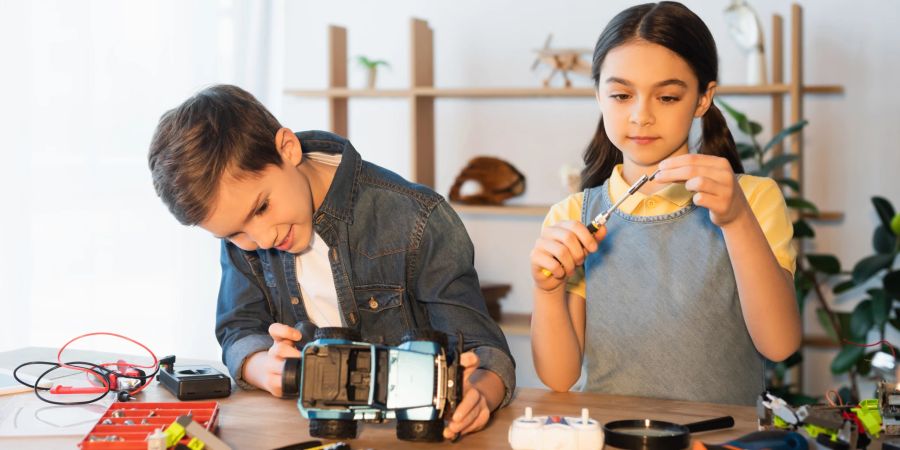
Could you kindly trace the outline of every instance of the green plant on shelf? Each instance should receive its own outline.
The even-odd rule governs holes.
[[[896,263],[900,254],[900,216],[887,199],[878,196],[870,198],[879,219],[872,236],[872,245],[874,252],[858,261],[850,272],[843,272],[839,265],[832,270],[841,277],[832,289],[835,295],[846,294],[865,289],[861,300],[850,313],[838,313],[837,323],[827,319],[821,312],[818,316],[821,324],[830,338],[841,345],[841,349],[831,363],[831,370],[834,375],[850,374],[851,386],[842,388],[839,393],[845,401],[857,401],[861,398],[855,376],[880,378],[880,374],[872,374],[871,359],[877,351],[893,353],[892,345],[887,342],[886,333],[888,325],[900,331],[900,308],[895,307],[900,297],[900,269]]]
[[[370,59],[365,56],[361,55],[356,57],[356,60],[360,67],[364,68],[367,72],[367,87],[370,89],[374,89],[376,84],[377,70],[380,65],[390,69],[390,64],[384,60],[380,60]]]

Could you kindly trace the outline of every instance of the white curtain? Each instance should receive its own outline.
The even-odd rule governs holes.
[[[77,334],[101,330],[122,332],[146,343],[159,353],[218,358],[218,348],[213,332],[215,301],[219,279],[218,242],[201,230],[181,227],[154,194],[146,159],[147,148],[159,116],[205,86],[220,83],[234,83],[251,91],[278,114],[282,87],[282,4],[280,0],[256,1],[55,1],[0,0],[0,85],[3,91],[0,113],[0,149],[3,167],[0,183],[0,236],[5,237],[0,255],[0,351],[28,345],[58,346]]]

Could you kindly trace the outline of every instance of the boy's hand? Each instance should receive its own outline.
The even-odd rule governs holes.
[[[269,333],[274,340],[273,345],[266,351],[253,354],[245,362],[242,375],[247,382],[257,387],[265,390],[277,397],[282,397],[282,376],[285,358],[300,358],[300,351],[294,346],[301,338],[301,333],[294,328],[280,323],[273,323],[269,328]]]
[[[698,154],[688,154],[677,156],[660,162],[658,167],[661,171],[654,180],[659,183],[667,183],[684,181],[686,190],[694,192],[693,199],[694,204],[707,208],[713,223],[720,227],[724,227],[742,215],[752,212],[728,160],[724,158],[715,156]]]
[[[498,383],[502,391],[503,387],[502,381],[493,372],[478,369],[479,358],[473,351],[463,353],[460,357],[460,364],[464,367],[463,378],[463,398],[457,406],[444,430],[444,438],[453,440],[459,436],[481,430],[488,423],[492,409],[490,403],[499,403],[499,401],[489,402],[490,398],[498,397],[486,391]],[[501,401],[503,393],[499,392]],[[495,380],[488,379],[493,376]]]
[[[601,227],[593,236],[584,224],[576,221],[564,221],[543,229],[532,250],[530,257],[532,277],[537,287],[546,291],[551,291],[562,285],[566,279],[574,274],[576,268],[583,264],[588,254],[596,251],[606,232],[606,227]]]

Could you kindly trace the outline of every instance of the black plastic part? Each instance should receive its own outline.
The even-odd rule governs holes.
[[[398,420],[396,428],[397,437],[402,440],[421,442],[439,442],[443,441],[443,434],[444,424],[442,420],[419,421],[409,420]]]
[[[420,341],[428,341],[437,343],[446,353],[448,349],[448,338],[445,333],[431,329],[414,329],[405,333],[401,338],[401,342]]]
[[[210,366],[196,365],[178,365],[169,370],[161,370],[157,376],[162,385],[180,400],[195,400],[228,397],[231,392],[231,378]]]
[[[685,449],[690,446],[691,432],[709,431],[733,427],[735,422],[730,415],[704,421],[683,425],[663,421],[649,420],[624,420],[609,422],[603,426],[604,438],[604,447],[612,447],[624,449],[645,450],[676,450]]]
[[[357,422],[353,420],[339,420],[309,419],[309,431],[311,436],[314,437],[329,439],[352,439],[356,437],[357,431]]]
[[[301,369],[302,358],[286,358],[285,360],[282,377],[282,397],[298,397]]]
[[[362,341],[361,336],[359,332],[352,328],[336,327],[320,327],[315,332],[315,339],[341,339],[353,341]]]
[[[314,340],[316,335],[318,328],[313,322],[309,321],[300,321],[295,324],[294,327],[296,329],[301,333],[301,339],[294,345],[301,351],[305,345],[310,342]]]

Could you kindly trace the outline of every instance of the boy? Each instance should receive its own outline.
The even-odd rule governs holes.
[[[251,94],[235,86],[221,85],[205,89],[161,117],[150,146],[149,163],[156,192],[182,225],[198,225],[222,240],[222,277],[218,301],[216,335],[223,349],[223,360],[237,383],[244,388],[258,387],[281,397],[281,375],[284,358],[300,356],[295,344],[302,336],[292,325],[308,319],[319,326],[343,326],[358,329],[366,341],[396,343],[405,331],[416,328],[434,328],[453,336],[461,330],[466,353],[460,359],[466,368],[463,398],[443,433],[448,439],[484,428],[492,411],[508,402],[515,387],[514,363],[502,333],[488,315],[473,265],[473,247],[461,222],[441,196],[362,159],[347,139],[320,130],[295,133],[284,127]]]

